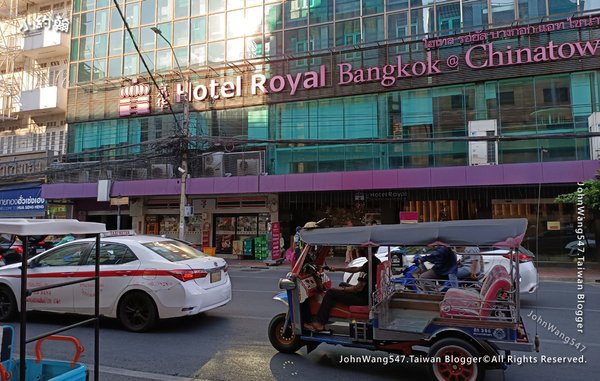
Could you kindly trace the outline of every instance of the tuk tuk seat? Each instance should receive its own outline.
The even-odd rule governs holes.
[[[466,290],[458,288],[453,288],[449,289],[440,304],[440,317],[446,317],[477,318],[490,316],[491,308],[495,301],[502,300],[501,295],[505,292],[509,292],[512,286],[512,283],[506,269],[500,265],[495,265],[486,277],[482,286],[480,294],[471,290]]]
[[[334,305],[330,312],[330,316],[340,318],[346,319],[369,320],[369,306],[365,305],[346,305],[338,303]],[[376,278],[376,290],[377,299],[381,301],[382,295],[382,282],[386,273],[390,267],[390,261],[385,261],[377,265]],[[311,304],[311,311],[314,315],[318,312],[319,304]]]

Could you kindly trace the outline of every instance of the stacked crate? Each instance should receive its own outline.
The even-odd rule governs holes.
[[[253,259],[254,257],[254,239],[252,238],[248,238],[243,240],[243,255],[244,259]]]
[[[255,259],[260,260],[266,260],[268,255],[267,245],[267,241],[266,236],[260,236],[254,238],[254,253]]]

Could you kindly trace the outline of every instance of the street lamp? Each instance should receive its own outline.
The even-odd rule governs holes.
[[[185,211],[187,203],[186,196],[186,182],[188,174],[188,146],[189,124],[189,116],[188,81],[184,78],[183,71],[180,65],[172,45],[168,39],[164,36],[159,28],[155,27],[151,27],[152,31],[163,39],[168,45],[174,57],[178,70],[178,74],[184,87],[183,94],[183,141],[181,165],[178,169],[181,175],[181,180],[179,212],[179,224],[178,235],[179,239],[185,239]]]

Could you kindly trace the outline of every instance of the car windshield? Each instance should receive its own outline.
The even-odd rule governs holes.
[[[156,253],[170,262],[174,262],[203,257],[207,255],[183,243],[176,241],[155,241],[141,244]]]

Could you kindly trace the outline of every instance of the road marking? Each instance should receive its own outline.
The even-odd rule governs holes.
[[[232,289],[233,292],[247,292],[266,293],[277,294],[281,291],[273,290],[257,290],[239,289]]]
[[[256,316],[240,315],[233,315],[228,313],[225,315],[227,318],[246,319],[257,320],[266,321],[270,321],[272,318]]]
[[[566,345],[564,342],[565,341],[557,340],[550,340],[540,339],[541,343],[559,344]],[[587,347],[600,347],[600,344],[598,343],[586,343],[582,342],[580,343],[584,345]],[[584,354],[585,354],[585,351],[583,351],[577,350],[580,352]]]
[[[574,311],[574,308],[556,307],[543,307],[537,306],[539,307],[533,306],[521,306],[521,310],[525,309],[529,309],[533,310],[537,309],[556,310],[565,310]],[[592,312],[599,313],[600,311],[600,310],[596,309],[588,309],[584,308],[583,311],[586,312]]]
[[[184,377],[174,376],[156,373],[145,372],[105,366],[100,366],[99,369],[101,374],[103,373],[124,376],[133,377],[151,380],[166,381],[211,381],[206,379]],[[87,364],[88,369],[93,369],[93,364]],[[91,370],[90,373],[94,373]]]

